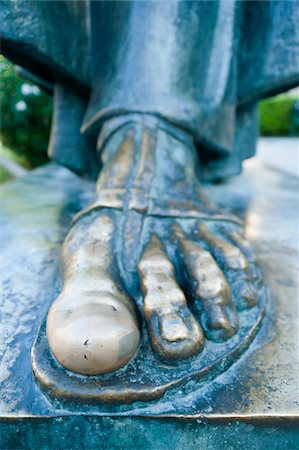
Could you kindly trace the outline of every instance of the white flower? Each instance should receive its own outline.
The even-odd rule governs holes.
[[[28,95],[32,94],[34,95],[38,95],[40,94],[40,90],[37,86],[28,84],[29,83],[24,83],[23,85],[22,83],[21,91],[23,95]]]
[[[27,108],[27,104],[22,100],[18,102],[17,102],[15,106],[15,107],[17,111],[25,111]]]

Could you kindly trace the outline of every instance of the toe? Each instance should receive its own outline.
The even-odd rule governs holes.
[[[258,302],[258,294],[252,282],[247,279],[243,280],[241,276],[240,276],[239,280],[234,281],[232,285],[233,296],[237,309],[241,310],[254,307]]]
[[[254,285],[249,262],[247,257],[238,246],[222,239],[216,238],[204,225],[200,225],[199,229],[202,237],[208,243],[211,253],[224,271],[231,287],[232,298],[238,310],[241,310],[255,306],[258,301],[258,296]]]
[[[49,345],[54,356],[61,365],[74,372],[86,375],[95,375],[113,371],[125,365],[136,352],[140,337],[138,327],[135,318],[130,311],[122,306],[118,309],[115,305],[103,303],[87,303],[81,307],[64,309],[63,302],[57,307],[54,303],[49,312],[47,323],[47,334]]]
[[[214,300],[210,301],[207,301],[203,311],[202,312],[202,322],[208,339],[217,342],[221,342],[226,340],[233,336],[237,332],[238,328],[238,319],[234,307],[225,306],[225,307],[217,305]]]
[[[204,342],[204,338],[202,330],[200,326],[189,309],[187,303],[185,296],[176,281],[174,268],[167,256],[162,244],[156,236],[153,236],[146,248],[140,260],[138,268],[142,291],[144,298],[144,315],[147,323],[152,346],[154,351],[160,356],[165,359],[174,360],[186,358],[195,354],[202,349]]]
[[[180,236],[180,245],[183,257],[183,263],[186,269],[187,277],[187,281],[191,294],[195,300],[195,304],[201,315],[201,323],[205,331],[206,336],[211,340],[219,342],[227,339],[236,333],[238,329],[238,318],[236,310],[232,302],[230,288],[221,270],[212,255],[201,247],[193,242],[185,239]]]
[[[132,357],[137,349],[140,337],[133,302],[115,279],[113,268],[115,267],[112,248],[115,213],[94,212],[81,217],[72,228],[63,246],[64,282],[63,290],[50,309],[47,321],[47,337],[51,351],[60,364],[71,371],[86,375],[95,375],[113,371],[125,365]]]
[[[160,317],[160,321],[161,337],[166,341],[170,342],[174,342],[178,340],[185,340],[189,338],[189,331],[184,322],[177,312],[173,311]]]
[[[187,307],[183,319],[182,315],[183,315],[181,311],[166,313],[163,310],[155,311],[147,321],[151,340],[151,343],[154,350],[161,358],[168,360],[178,360],[190,357],[198,353],[203,348],[204,342],[204,338],[202,330],[198,323],[188,309]]]

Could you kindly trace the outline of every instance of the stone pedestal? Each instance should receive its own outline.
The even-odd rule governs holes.
[[[253,161],[247,163],[243,174],[225,184],[205,187],[214,201],[243,218],[246,223],[246,234],[256,251],[270,294],[267,312],[260,331],[251,346],[239,360],[225,372],[204,386],[172,389],[158,400],[150,402],[138,402],[128,405],[97,404],[93,405],[73,404],[52,400],[40,388],[32,373],[30,358],[31,348],[40,324],[60,288],[59,259],[61,245],[75,213],[91,201],[94,191],[94,185],[79,178],[65,168],[52,164],[34,171],[24,178],[3,185],[0,190],[1,249],[0,260],[0,276],[2,292],[0,303],[1,330],[0,335],[0,449],[76,448],[203,449],[296,449],[299,444],[299,391],[298,384],[299,363],[298,270],[298,179],[279,171],[264,167]]]

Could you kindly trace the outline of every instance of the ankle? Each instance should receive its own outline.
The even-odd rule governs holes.
[[[103,194],[104,192],[111,197],[113,192],[116,197],[122,195],[129,190],[137,194],[143,192],[150,197],[184,201],[193,198],[199,187],[198,177],[199,161],[196,149],[191,136],[184,131],[154,116],[133,114],[126,116],[121,116],[107,121],[99,136],[98,143],[98,150],[103,163],[103,167],[97,183],[97,190]]]

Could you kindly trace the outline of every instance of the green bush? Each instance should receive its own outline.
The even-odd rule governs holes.
[[[292,118],[293,109],[296,99],[292,98],[287,94],[282,94],[277,96],[261,101],[259,105],[260,123],[260,134],[263,136],[287,136],[290,134]],[[297,136],[298,134],[298,126],[297,128]]]
[[[52,97],[42,91],[36,86],[18,76],[15,72],[13,64],[4,57],[0,55],[0,91],[1,113],[1,125],[0,138],[3,144],[17,154],[23,156],[23,160],[28,168],[32,168],[44,163],[47,161],[47,148],[49,137],[52,113]]]

